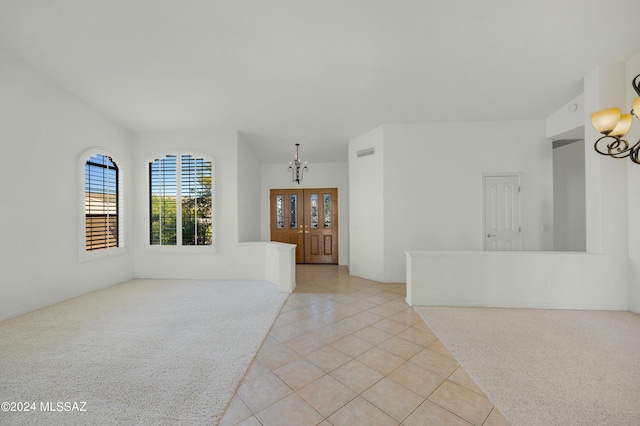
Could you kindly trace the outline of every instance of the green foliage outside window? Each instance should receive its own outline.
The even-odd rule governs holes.
[[[176,197],[153,195],[151,197],[151,245],[176,245],[177,238],[176,227]]]
[[[212,245],[213,239],[213,215],[212,202],[213,188],[212,184],[213,168],[212,162],[189,155],[169,156],[156,160],[149,165],[150,181],[150,241],[152,245]],[[178,232],[178,211],[181,217],[180,234]]]
[[[182,201],[182,245],[210,245],[212,242],[212,216],[211,175],[207,176],[200,173],[196,179],[196,185],[189,187],[189,196],[185,196],[183,186]]]

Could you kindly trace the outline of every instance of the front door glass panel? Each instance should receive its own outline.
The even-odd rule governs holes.
[[[298,212],[297,199],[297,195],[293,194],[291,195],[290,196],[289,202],[290,218],[290,228],[297,228],[298,226]]]
[[[324,224],[324,228],[328,229],[331,228],[331,194],[324,194]]]
[[[310,197],[310,227],[316,229],[318,228],[318,194],[311,194]]]
[[[278,229],[284,229],[285,224],[284,213],[284,195],[280,194],[276,196],[276,225]]]

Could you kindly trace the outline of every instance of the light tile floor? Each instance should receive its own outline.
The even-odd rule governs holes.
[[[509,425],[505,419],[405,300],[405,284],[387,284],[350,276],[346,267],[323,265],[297,265],[297,287],[287,300],[227,409],[219,425],[293,425],[297,426],[314,425],[328,426],[381,425]]]

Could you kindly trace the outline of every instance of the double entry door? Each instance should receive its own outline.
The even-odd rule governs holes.
[[[337,188],[323,188],[321,189],[272,189],[270,193],[271,241],[283,242],[296,245],[296,263],[317,263],[338,264],[338,211]]]

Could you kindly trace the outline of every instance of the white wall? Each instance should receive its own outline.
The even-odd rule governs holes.
[[[395,125],[384,125],[384,281],[404,282],[406,278],[405,250],[483,250],[483,214],[482,209],[483,173],[522,172],[523,176],[522,188],[523,250],[534,251],[552,250],[553,240],[551,229],[553,212],[551,143],[544,137],[544,122],[540,120],[524,121]]]
[[[131,137],[125,130],[106,119],[46,78],[9,54],[0,50],[0,116],[2,120],[0,134],[3,150],[0,160],[0,179],[3,184],[3,202],[0,211],[0,233],[2,240],[0,251],[0,319],[6,318],[64,300],[130,279],[134,275],[131,250],[125,250],[123,255],[99,260],[80,262],[80,221],[84,221],[78,206],[79,200],[84,198],[78,162],[84,152],[93,147],[102,147],[114,155],[122,171],[121,176],[125,193],[125,220],[131,219],[133,210],[128,197],[132,189],[131,171],[132,159]],[[131,241],[130,224],[125,230],[125,241]]]
[[[383,127],[379,127],[349,142],[348,156],[349,166],[349,216],[350,220],[349,237],[350,250],[349,255],[349,268],[350,274],[380,281],[385,281],[384,268],[384,224],[385,197],[384,190],[384,132]],[[357,151],[374,147],[374,155],[357,158]]]
[[[585,112],[584,107],[584,94],[581,94],[566,104],[548,117],[545,119],[545,133],[546,137],[554,140],[565,139],[582,139],[584,135]]]
[[[640,211],[636,188],[640,175],[633,168],[637,167],[627,159],[615,159],[599,155],[592,149],[585,149],[586,235],[587,253],[481,253],[407,252],[408,284],[407,298],[409,303],[485,306],[570,308],[585,309],[631,309],[637,311],[640,291],[638,284],[638,231],[635,219]],[[640,59],[636,57],[626,64],[608,64],[592,70],[584,78],[585,121],[590,113],[607,107],[627,105],[634,96],[623,88],[622,81],[628,81],[640,71]],[[584,126],[586,145],[592,144],[599,136],[592,126]],[[628,135],[630,140],[636,140],[638,133]]]
[[[579,140],[581,141],[553,149],[554,209],[554,251],[586,251],[586,220],[585,167],[585,121],[589,112],[585,111],[584,100],[582,93],[545,119],[546,137],[555,141]]]
[[[135,254],[135,276],[143,278],[172,278],[195,279],[230,278],[261,278],[264,274],[264,262],[250,265],[244,264],[238,243],[238,137],[236,132],[227,130],[201,130],[199,131],[179,131],[136,135],[134,144],[135,220],[134,224]],[[171,248],[149,247],[148,224],[148,163],[159,156],[172,152],[186,150],[206,154],[214,158],[214,177],[215,221],[214,234],[216,252],[212,253],[207,247],[201,252],[177,252]],[[251,251],[263,250],[250,246],[244,246]],[[248,255],[251,259],[254,254]]]
[[[623,295],[628,298],[628,284],[629,228],[627,200],[627,168],[632,166],[628,159],[615,159],[598,154],[592,149],[585,149],[585,170],[587,251],[591,253],[601,253],[605,256],[602,262],[608,273],[607,282],[610,293],[614,295]],[[590,113],[613,106],[623,107],[626,103],[625,88],[629,83],[625,77],[625,65],[621,63],[603,65],[589,72],[584,78],[585,114],[589,116],[584,122],[590,122]],[[590,145],[601,136],[590,124],[585,127],[585,137],[586,145]]]
[[[627,163],[627,177],[628,225],[628,267],[629,301],[629,309],[640,314],[640,219],[640,190],[640,164],[635,164],[625,160]],[[625,72],[626,76],[624,81],[625,85],[626,103],[619,105],[624,109],[629,108],[633,100],[638,96],[632,88],[630,83],[634,77],[640,73],[640,53],[627,60]],[[634,122],[630,131],[627,136],[627,140],[631,143],[640,142],[640,119],[634,118]]]
[[[626,223],[626,161],[611,159],[598,154],[592,149],[587,149],[585,153],[586,220],[587,228],[587,252],[600,252],[607,251],[614,247],[625,246],[623,258],[627,257],[627,237],[622,235],[616,224]],[[585,138],[586,144],[593,143],[601,136],[590,123],[590,114],[596,111],[614,106],[623,106],[625,102],[625,88],[628,83],[625,79],[624,64],[620,63],[602,65],[592,70],[584,78],[585,122],[589,123],[585,128]]]
[[[238,221],[238,242],[260,241],[261,234],[260,229],[261,225],[260,198],[261,184],[260,186],[261,170],[259,160],[246,142],[239,136],[238,143],[238,209],[237,213]]]
[[[501,307],[549,309],[582,309],[623,310],[627,308],[626,293],[613,286],[608,256],[602,254],[546,252],[441,252],[411,251],[407,254],[408,275],[407,280],[407,302],[411,305]]]
[[[258,183],[255,156],[233,130],[211,130],[178,131],[135,135],[134,145],[135,219],[134,223],[135,261],[134,275],[139,278],[216,279],[243,279],[270,280],[279,286],[280,291],[291,291],[295,285],[295,270],[291,261],[292,246],[284,244],[272,244],[260,242],[239,242],[240,236],[244,239],[253,237],[257,232],[255,222],[259,222]],[[154,159],[171,152],[191,151],[214,158],[214,229],[215,251],[208,247],[149,247],[148,222],[148,163]],[[243,170],[248,174],[239,179],[239,170]],[[240,213],[244,207],[253,211]]]
[[[583,140],[564,145],[553,149],[553,173],[554,215],[553,219],[554,229],[554,251],[573,251],[582,252],[586,251],[585,191],[585,166],[584,162],[585,150],[585,143]]]
[[[347,163],[308,163],[309,171],[305,173],[301,185],[291,181],[291,173],[287,172],[288,163],[278,164],[262,164],[261,169],[261,186],[260,190],[261,210],[261,241],[270,241],[270,189],[297,188],[338,188],[338,261],[340,265],[346,265],[349,257],[349,241],[348,237],[349,227],[349,189]],[[301,151],[300,155],[304,161],[308,160]],[[292,149],[292,159],[295,151]]]

